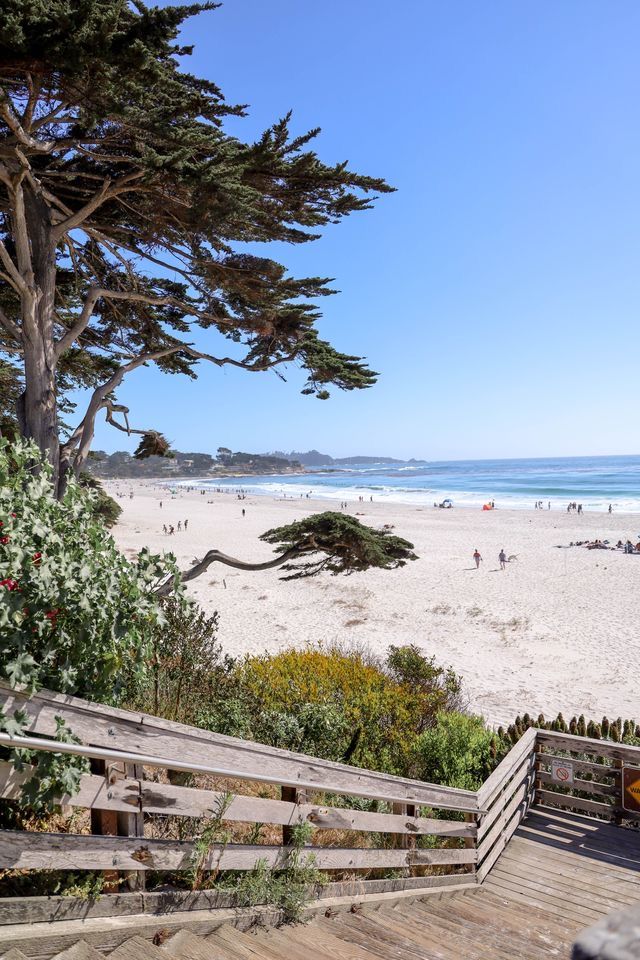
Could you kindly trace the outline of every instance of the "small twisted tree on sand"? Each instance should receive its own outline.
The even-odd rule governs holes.
[[[192,51],[176,42],[184,20],[216,7],[211,3],[153,8],[135,0],[3,0],[0,13],[0,414],[14,413],[22,437],[33,439],[51,466],[55,494],[62,497],[68,473],[79,474],[90,452],[97,417],[101,412],[113,427],[143,436],[138,455],[166,452],[167,444],[159,430],[131,428],[126,407],[117,401],[116,391],[130,372],[153,363],[165,373],[195,376],[198,362],[258,372],[296,361],[309,375],[303,392],[325,399],[329,384],[345,390],[369,387],[377,377],[358,357],[343,354],[318,336],[316,299],[334,292],[323,277],[294,278],[275,260],[247,251],[247,244],[277,241],[298,244],[318,239],[320,228],[370,206],[373,194],[391,190],[383,180],[357,174],[344,163],[326,166],[309,146],[319,130],[293,137],[288,114],[250,144],[224,131],[226,118],[244,116],[244,107],[227,104],[216,84],[182,70],[181,60]],[[68,393],[79,386],[91,391],[85,411],[66,432],[60,430],[60,417],[74,412]]]
[[[324,571],[334,574],[351,573],[372,568],[391,569],[403,566],[409,560],[417,559],[411,543],[384,530],[377,530],[363,524],[354,517],[335,512],[326,512],[265,532],[259,539],[276,546],[276,556],[262,562],[246,562],[212,548],[189,569],[178,574],[178,582],[185,583],[200,576],[212,563],[217,562],[240,570],[257,571],[280,567],[289,574],[281,579],[288,580],[314,576]],[[176,576],[166,580],[156,591],[161,596],[167,595],[174,587]]]

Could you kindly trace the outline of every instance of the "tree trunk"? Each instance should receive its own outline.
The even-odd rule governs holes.
[[[41,453],[52,466],[54,489],[58,494],[60,448],[59,444],[55,372],[56,364],[54,338],[56,268],[55,246],[52,240],[50,213],[47,203],[29,187],[24,188],[25,211],[32,265],[32,282],[22,298],[25,387],[20,410],[23,436],[35,441]]]

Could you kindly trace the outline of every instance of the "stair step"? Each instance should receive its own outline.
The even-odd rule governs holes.
[[[29,960],[18,948],[12,947],[5,953],[0,956],[0,960]]]
[[[496,942],[490,947],[476,938],[474,929],[463,923],[447,922],[436,916],[436,922],[418,923],[413,917],[409,918],[398,916],[394,920],[386,915],[379,918],[379,922],[385,925],[392,934],[401,934],[417,943],[420,947],[431,948],[437,943],[450,949],[454,948],[459,951],[459,956],[474,960],[513,960],[513,951],[504,952],[498,949]]]
[[[282,956],[290,957],[289,945],[299,946],[303,948],[305,956],[315,955],[314,951],[321,951],[323,956],[327,957],[331,960],[376,960],[375,955],[352,943],[346,941],[324,929],[321,933],[317,924],[313,923],[309,925],[301,925],[280,928],[276,931],[285,942],[285,951]]]
[[[421,915],[416,911],[413,916],[407,918],[407,922],[411,921],[422,924],[441,926],[473,939],[491,954],[492,950],[500,951],[508,957],[513,957],[516,952],[514,948],[524,942],[527,946],[527,960],[544,960],[549,957],[558,955],[558,948],[530,936],[530,930],[503,924],[502,912],[487,910],[483,911],[478,908],[468,909],[462,904],[457,904],[454,910],[448,910],[443,903],[428,913]]]
[[[104,955],[83,940],[81,940],[69,948],[63,951],[56,956],[56,960],[104,960]]]
[[[358,915],[344,919],[340,917],[320,921],[319,926],[324,927],[329,924],[338,926],[340,938],[355,942],[365,950],[385,960],[416,960],[453,960],[454,956],[447,947],[435,943],[429,944],[428,951],[426,945],[420,945],[408,938],[388,929],[366,917]]]
[[[242,932],[226,923],[213,934],[207,937],[207,941],[217,945],[223,951],[222,956],[231,960],[282,960],[282,952],[274,952],[267,946],[259,942],[254,932]],[[298,960],[293,956],[291,960]]]
[[[155,946],[151,941],[139,936],[136,936],[124,942],[108,955],[109,960],[163,960],[163,954],[159,947]]]
[[[228,953],[221,947],[211,941],[195,935],[187,930],[180,930],[160,946],[160,950],[165,957],[175,960],[226,960]]]

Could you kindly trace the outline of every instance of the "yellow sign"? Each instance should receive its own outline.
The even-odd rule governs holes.
[[[623,793],[622,804],[624,809],[630,812],[640,812],[640,767],[623,767]]]

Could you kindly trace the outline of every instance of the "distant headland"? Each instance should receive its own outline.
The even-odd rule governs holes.
[[[313,449],[306,452],[294,452],[286,453],[279,451],[259,454],[234,451],[225,447],[219,447],[216,454],[172,450],[165,456],[150,456],[140,460],[126,451],[118,451],[112,454],[101,451],[93,452],[87,464],[88,472],[99,478],[126,478],[135,479],[159,477],[209,477],[302,474],[319,469],[342,469],[353,465],[382,464],[423,463],[414,459],[406,461],[384,456],[356,456],[336,458]]]

